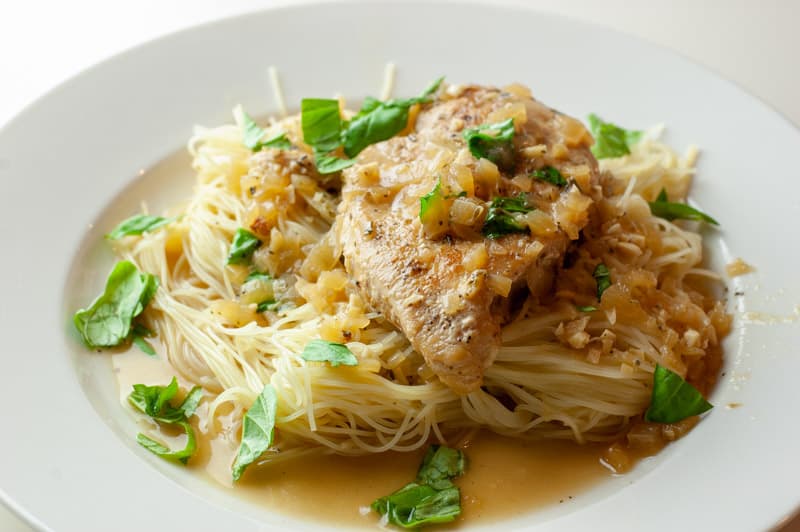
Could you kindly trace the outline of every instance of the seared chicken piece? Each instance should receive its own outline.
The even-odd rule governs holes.
[[[412,132],[371,146],[360,153],[357,164],[344,171],[342,195],[335,231],[345,259],[345,266],[367,302],[402,330],[441,380],[462,395],[481,387],[484,370],[493,362],[500,344],[500,327],[512,317],[510,297],[527,291],[535,298],[546,294],[551,288],[554,275],[570,240],[576,240],[587,221],[593,196],[600,194],[597,164],[589,149],[593,139],[580,123],[535,101],[525,87],[513,86],[505,90],[472,86],[447,88],[432,104],[426,104],[419,112]],[[465,129],[502,122],[510,117],[514,124],[513,148],[495,163],[472,156],[463,136]],[[513,197],[534,210],[514,215],[521,231],[490,238],[481,233],[493,198]],[[438,186],[438,216],[421,223],[420,199]],[[558,169],[568,184],[555,185],[531,176],[550,167]]]

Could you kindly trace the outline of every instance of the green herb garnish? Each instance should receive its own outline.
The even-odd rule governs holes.
[[[579,306],[577,307],[576,307],[578,311],[583,312],[593,312],[599,309],[596,308],[598,307],[592,306]]]
[[[513,147],[514,127],[513,119],[509,118],[501,122],[492,124],[485,124],[465,130],[462,134],[471,152],[475,157],[488,159],[502,168],[510,168],[514,162],[514,151]]]
[[[279,303],[275,299],[271,299],[258,303],[256,311],[259,313],[262,313],[266,311],[271,310],[277,307]]]
[[[343,135],[344,152],[349,157],[354,157],[369,145],[391,138],[405,128],[408,122],[410,104],[408,100],[392,100],[385,102],[372,98],[366,98],[358,114],[353,117]]]
[[[461,451],[443,446],[433,445],[428,450],[418,471],[416,480],[390,495],[378,499],[371,504],[372,509],[381,514],[386,515],[389,523],[405,528],[415,528],[420,526],[453,521],[461,512],[459,488],[453,484],[452,479],[462,474],[465,469],[465,457]]]
[[[317,169],[320,174],[329,174],[338,172],[355,164],[355,159],[345,159],[327,155],[321,155],[317,154],[315,158],[315,162]]]
[[[526,206],[525,196],[521,194],[516,197],[495,197],[492,201],[489,207],[487,216],[482,229],[482,234],[488,238],[493,239],[512,233],[520,233],[528,231],[528,226],[517,219],[513,213],[528,213],[534,209]]]
[[[202,389],[196,385],[187,395],[183,402],[176,408],[169,403],[179,390],[175,376],[167,387],[157,386],[148,386],[141,384],[133,384],[133,391],[128,397],[129,402],[136,408],[159,423],[178,426],[182,428],[187,437],[187,443],[183,449],[174,451],[140,432],[137,436],[137,442],[144,447],[162,458],[173,460],[186,464],[196,449],[196,441],[193,429],[187,419],[192,416],[202,397]]]
[[[276,418],[277,402],[277,395],[273,386],[268,383],[245,414],[243,421],[242,438],[238,452],[232,467],[233,481],[238,481],[245,469],[256,460],[272,445]]]
[[[92,304],[88,309],[79,310],[74,316],[73,321],[86,345],[90,347],[110,347],[119,345],[128,339],[132,329],[133,319],[141,313],[155,293],[159,284],[157,278],[150,274],[139,272],[133,264],[128,261],[120,261],[114,268],[108,277],[104,291]]]
[[[146,339],[146,337],[152,337],[156,335],[153,332],[140,324],[134,324],[131,332],[132,342],[135,345],[143,352],[151,356],[156,356],[156,351]]]
[[[701,414],[709,410],[713,407],[696,388],[684,380],[681,376],[662,366],[657,364],[653,377],[653,387],[651,399],[651,403],[644,416],[645,421],[661,423],[674,423],[695,415]]]
[[[292,145],[285,133],[281,133],[266,141],[262,142],[265,133],[264,129],[260,128],[257,124],[241,107],[236,107],[235,112],[243,130],[243,141],[244,145],[253,151],[258,151],[265,147],[281,149],[290,149]]]
[[[305,361],[327,362],[334,367],[341,365],[354,366],[358,365],[358,359],[346,345],[319,339],[315,339],[307,343],[301,356]]]
[[[317,152],[324,154],[334,150],[341,145],[341,136],[342,122],[339,107],[339,101],[334,99],[324,99],[306,98],[301,101],[301,122],[304,142],[313,148]]]
[[[274,278],[268,273],[258,271],[254,270],[249,273],[245,279],[245,283],[249,281],[254,280],[268,281]]]
[[[539,180],[547,182],[556,186],[565,186],[567,182],[558,169],[551,166],[547,166],[539,170],[532,172],[531,176]]]
[[[123,221],[104,237],[110,240],[116,240],[125,236],[140,235],[145,232],[151,232],[166,225],[175,221],[175,218],[166,218],[158,216],[144,215],[136,215]]]
[[[710,216],[684,203],[676,203],[668,201],[666,190],[663,188],[654,202],[648,202],[653,215],[668,220],[682,219],[699,221],[703,221],[715,225],[719,225],[717,221]]]
[[[596,267],[593,272],[593,276],[596,281],[597,289],[597,294],[598,300],[601,299],[603,293],[607,288],[611,286],[611,282],[610,273],[607,267],[603,263],[599,263]]]
[[[363,149],[372,144],[389,139],[404,129],[408,123],[409,110],[412,105],[430,101],[429,97],[437,90],[443,78],[434,81],[419,97],[404,99],[395,99],[384,102],[370,97],[366,98],[359,112],[348,122],[341,119],[338,100],[328,99],[303,99],[301,103],[301,121],[305,143],[313,148],[317,169],[322,175],[337,172],[354,164],[354,159]],[[331,153],[342,147],[347,158],[340,158]]]
[[[627,130],[609,122],[605,122],[595,114],[590,114],[588,118],[591,132],[595,140],[595,144],[590,149],[597,159],[621,157],[630,153],[630,146],[638,142],[641,138],[643,134],[641,131]]]
[[[433,189],[426,194],[420,197],[420,203],[419,218],[424,223],[426,215],[434,204],[443,200],[444,198],[442,192],[441,179],[439,179]]]
[[[263,244],[253,233],[242,228],[238,228],[234,236],[227,260],[227,264],[241,264],[247,262],[255,251]]]
[[[426,103],[430,101],[430,96],[438,89],[444,78],[442,77],[433,82],[420,96],[407,99],[393,99],[384,102],[370,97],[366,98],[359,111],[348,124],[342,135],[344,151],[348,157],[354,157],[369,145],[391,138],[405,128],[408,124],[409,110],[412,105],[420,103]]]

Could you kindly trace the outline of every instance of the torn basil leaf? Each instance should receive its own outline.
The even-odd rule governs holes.
[[[271,310],[277,307],[279,303],[273,299],[263,301],[257,304],[257,313],[262,313],[266,311]]]
[[[242,436],[240,446],[232,468],[233,481],[238,481],[245,469],[256,460],[272,445],[276,418],[277,402],[277,395],[273,386],[268,383],[245,414],[242,427]]]
[[[446,76],[441,76],[432,82],[422,93],[419,98],[420,102],[418,103],[426,103],[432,95],[436,93],[444,80]]]
[[[596,281],[597,290],[597,294],[598,300],[601,299],[603,293],[607,288],[611,286],[611,282],[610,273],[607,267],[603,263],[599,263],[596,267],[593,272],[593,276]]]
[[[199,386],[195,386],[189,392],[179,407],[187,419],[193,415],[199,405],[199,403],[203,396],[202,388]]]
[[[169,460],[176,460],[185,465],[191,457],[196,452],[196,440],[194,432],[191,426],[188,422],[178,422],[174,424],[184,429],[187,439],[185,447],[182,449],[174,451],[165,446],[142,433],[137,434],[137,442],[143,447],[162,458]]]
[[[424,224],[426,215],[432,207],[435,204],[442,201],[444,197],[442,193],[441,179],[439,179],[433,189],[426,194],[420,197],[420,203],[419,218]]]
[[[354,366],[358,365],[358,359],[346,345],[319,339],[314,339],[307,343],[301,356],[305,361],[327,362],[334,367],[341,365]]]
[[[595,144],[590,149],[597,159],[621,157],[630,153],[630,147],[641,139],[643,132],[632,130],[627,130],[609,122],[604,121],[596,115],[592,113],[588,117],[591,132],[595,140]]]
[[[366,98],[360,110],[351,120],[342,134],[344,152],[348,157],[353,158],[365,148],[370,145],[391,138],[408,126],[409,110],[412,105],[430,102],[429,97],[437,90],[444,78],[442,77],[433,82],[419,97],[404,99],[393,99],[384,102],[370,97]]]
[[[322,99],[306,98],[301,101],[301,124],[304,142],[313,148],[316,152],[327,153],[334,150],[340,146],[341,142],[340,138],[342,125],[338,99]]]
[[[255,270],[248,274],[248,275],[245,279],[245,283],[252,280],[259,280],[268,281],[274,278],[268,273],[262,272]]]
[[[334,99],[322,99],[308,98],[301,101],[301,123],[304,142],[313,148],[317,170],[322,174],[328,174],[337,172],[352,165],[354,161],[339,158],[329,154],[341,146],[341,141],[343,122],[340,115],[339,101]]]
[[[466,460],[464,455],[461,451],[444,446],[432,446],[428,450],[418,471],[417,478],[417,482],[429,485],[437,489],[444,489],[451,485],[450,480],[460,475],[464,472],[466,465]]]
[[[258,149],[265,147],[273,148],[278,149],[289,149],[293,146],[285,133],[281,133],[261,143]]]
[[[328,174],[340,171],[355,163],[354,158],[367,146],[393,137],[407,126],[410,107],[415,104],[428,102],[430,97],[437,89],[444,78],[440,78],[434,82],[418,97],[406,99],[393,99],[384,102],[371,97],[365,99],[359,112],[347,123],[341,119],[338,100],[328,99],[303,99],[301,103],[301,121],[305,143],[313,148],[317,170],[322,174]],[[331,154],[342,146],[346,158],[341,158]]]
[[[315,162],[317,169],[320,174],[329,174],[338,172],[355,164],[355,159],[345,159],[327,155],[321,155],[317,154],[315,157]]]
[[[686,204],[682,203],[669,202],[667,197],[666,190],[663,188],[654,202],[648,202],[653,215],[671,221],[677,219],[682,219],[698,221],[703,221],[715,225],[719,225],[715,219],[708,215]]]
[[[369,145],[391,138],[404,129],[408,122],[410,105],[401,100],[397,101],[393,100],[386,102],[381,102],[372,98],[368,98],[357,115],[353,117],[343,135],[344,152],[350,158],[354,157]]]
[[[174,451],[142,433],[137,434],[137,442],[150,451],[163,458],[180,462],[186,464],[196,450],[196,441],[194,432],[188,420],[194,413],[202,397],[202,389],[198,386],[194,387],[178,407],[174,407],[170,402],[178,392],[177,380],[174,376],[168,386],[148,386],[141,384],[133,384],[133,391],[128,397],[129,403],[137,409],[159,423],[178,426],[183,430],[187,438],[185,448]]]
[[[567,182],[558,169],[551,166],[547,166],[539,170],[532,172],[531,176],[539,180],[547,182],[556,186],[565,186]]]
[[[158,216],[146,215],[139,214],[131,217],[125,220],[118,225],[109,233],[105,237],[110,240],[116,240],[125,236],[140,235],[146,232],[151,232],[166,225],[175,221],[175,218],[166,218]]]
[[[451,522],[461,513],[460,496],[460,489],[452,483],[452,479],[462,474],[465,469],[465,458],[461,451],[442,446],[433,445],[428,450],[419,469],[416,480],[388,496],[377,499],[371,506],[373,510],[387,517],[389,523],[405,528],[412,528],[439,523]]]
[[[701,414],[709,410],[713,407],[696,388],[684,380],[681,376],[665,367],[657,364],[653,377],[653,387],[651,399],[651,403],[644,416],[645,421],[661,423],[675,423],[692,416]]]
[[[293,146],[284,132],[266,141],[261,142],[265,134],[265,130],[259,127],[255,121],[245,112],[239,107],[235,110],[243,129],[243,142],[245,146],[255,152],[260,150],[265,147],[281,149],[289,149]]]
[[[482,233],[486,238],[495,239],[508,234],[527,232],[529,227],[515,217],[513,213],[528,213],[534,209],[526,206],[525,196],[521,194],[516,197],[495,197],[492,201],[489,207],[487,216],[482,227]]]
[[[145,327],[139,324],[134,324],[131,332],[132,342],[135,345],[143,352],[151,356],[155,356],[156,352],[150,343],[145,338],[154,336],[154,333]]]
[[[227,260],[227,264],[241,264],[247,262],[255,251],[262,245],[261,240],[256,237],[252,232],[242,228],[238,228],[234,236]]]
[[[73,321],[85,344],[90,347],[107,347],[118,346],[127,340],[132,330],[133,319],[142,312],[155,293],[159,284],[157,278],[148,273],[140,273],[130,261],[120,261],[114,268],[108,277],[104,291],[92,304],[88,309],[79,310],[74,316]]]
[[[473,156],[490,160],[501,168],[511,168],[514,163],[514,149],[513,145],[514,129],[513,119],[509,118],[501,122],[492,124],[485,124],[465,130],[462,134]]]

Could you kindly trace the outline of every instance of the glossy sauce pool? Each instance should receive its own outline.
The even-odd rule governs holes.
[[[198,449],[189,466],[211,478],[224,489],[235,490],[236,495],[279,512],[336,526],[376,528],[379,516],[369,510],[370,503],[377,498],[391,493],[413,480],[424,451],[358,457],[312,454],[300,459],[258,467],[251,466],[236,486],[232,485],[230,467],[238,446],[238,434],[221,434],[212,438],[197,429]],[[552,441],[525,442],[481,431],[460,445],[468,459],[467,472],[455,482],[461,487],[462,514],[453,525],[438,528],[456,528],[468,524],[486,524],[556,504],[568,504],[576,495],[613,474],[601,464],[600,458],[607,445],[578,445],[572,442]],[[134,383],[165,386],[176,373],[162,358],[150,357],[133,348],[129,352],[112,355],[112,362],[120,390],[120,400],[125,403]],[[183,441],[168,434],[157,434],[156,438],[181,448]],[[151,432],[157,427],[144,423],[141,430]],[[181,388],[185,390],[192,386],[181,380]]]

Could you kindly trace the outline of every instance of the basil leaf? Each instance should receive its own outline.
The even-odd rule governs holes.
[[[520,194],[519,196],[513,198],[509,197],[495,197],[492,201],[489,207],[487,216],[482,227],[482,233],[486,238],[495,239],[511,233],[522,233],[528,231],[528,226],[520,222],[514,217],[512,213],[526,213],[534,210],[526,206],[524,195]]]
[[[128,397],[128,401],[137,409],[159,422],[167,424],[174,424],[182,420],[188,419],[193,413],[202,396],[202,390],[198,387],[193,388],[178,408],[173,407],[169,402],[178,392],[178,381],[174,377],[167,387],[157,386],[148,386],[141,384],[134,384],[132,393]]]
[[[420,96],[407,99],[394,99],[384,102],[370,97],[366,98],[359,112],[350,122],[342,134],[343,143],[345,154],[352,159],[365,148],[370,145],[391,138],[408,126],[409,110],[412,105],[429,102],[431,95],[437,91],[445,77],[440,77],[429,85]]]
[[[641,131],[627,130],[609,122],[604,121],[596,115],[592,113],[588,117],[591,132],[595,140],[595,144],[590,149],[597,159],[620,157],[630,153],[630,146],[638,142],[641,138],[643,134]]]
[[[262,245],[261,240],[256,237],[252,232],[242,228],[238,228],[234,236],[227,260],[227,264],[241,264],[247,262],[255,251]]]
[[[177,394],[178,388],[177,378],[173,377],[170,383],[167,387],[155,387],[159,393],[155,397],[155,401],[151,402],[147,405],[146,413],[152,417],[155,417],[161,413],[167,403]]]
[[[648,202],[653,215],[667,220],[684,219],[688,220],[703,221],[715,225],[719,225],[717,221],[710,216],[684,203],[676,203],[668,201],[665,189],[662,189],[655,202]]]
[[[194,413],[202,397],[202,389],[197,385],[191,390],[178,408],[171,406],[170,401],[176,394],[178,390],[177,378],[173,377],[169,385],[165,387],[159,386],[148,386],[141,384],[133,384],[133,391],[128,397],[129,402],[136,408],[156,421],[161,423],[181,426],[187,437],[187,442],[185,448],[174,452],[162,444],[141,433],[137,434],[137,442],[144,447],[162,458],[179,461],[185,465],[196,450],[196,441],[193,429],[187,420]]]
[[[338,172],[353,165],[356,161],[353,159],[344,159],[333,156],[325,155],[315,154],[315,162],[317,169],[320,174],[328,174]]]
[[[315,152],[327,153],[336,149],[342,144],[340,139],[342,124],[339,107],[339,101],[334,99],[302,99],[301,104],[301,123],[304,142],[313,148]]]
[[[550,183],[556,186],[565,186],[567,182],[558,169],[551,166],[547,166],[542,169],[534,171],[531,175],[536,179]]]
[[[178,461],[185,465],[196,450],[196,440],[194,431],[190,424],[186,421],[180,421],[173,424],[180,426],[184,431],[187,437],[187,441],[185,446],[182,450],[173,451],[142,433],[137,434],[137,442],[148,450],[165,459]]]
[[[257,306],[257,312],[262,313],[268,310],[272,310],[274,308],[278,306],[278,302],[273,299],[260,302]]]
[[[369,145],[391,138],[405,128],[408,122],[409,109],[412,104],[427,102],[430,95],[437,90],[443,78],[440,78],[428,87],[420,97],[383,102],[371,97],[366,98],[360,110],[348,124],[341,119],[338,100],[328,99],[303,99],[301,103],[301,120],[304,142],[312,147],[318,172],[323,175],[338,172],[354,164],[354,157]],[[340,158],[330,154],[341,146],[347,158]]]
[[[700,393],[697,389],[687,382],[679,375],[660,365],[657,365],[653,377],[653,387],[651,399],[651,403],[644,416],[645,421],[661,423],[674,423],[695,415],[701,414],[714,407]]]
[[[285,133],[281,133],[266,141],[260,142],[266,131],[259,127],[255,121],[245,112],[241,108],[237,108],[237,113],[239,116],[243,129],[243,141],[244,145],[253,151],[258,151],[265,147],[269,147],[279,149],[290,149],[292,145]]]
[[[245,283],[255,279],[267,281],[273,279],[269,273],[265,273],[256,270],[249,273],[245,280]]]
[[[104,237],[110,240],[116,240],[125,236],[140,235],[145,232],[151,232],[176,220],[173,218],[166,218],[158,216],[144,215],[136,215],[123,221]]]
[[[177,391],[177,381],[174,377],[169,386],[164,387],[160,386],[147,386],[143,384],[133,384],[133,392],[127,397],[130,403],[142,412],[152,417],[157,416],[163,408],[163,404],[174,396]]]
[[[263,454],[272,444],[274,436],[274,429],[276,417],[277,401],[277,395],[273,386],[267,384],[254,403],[244,415],[241,443],[235,460],[232,467],[232,475],[234,481],[238,480],[246,468]]]
[[[441,76],[432,82],[422,93],[420,97],[423,101],[428,101],[429,97],[436,93],[444,80],[446,76]]]
[[[343,134],[344,153],[350,158],[354,157],[369,145],[391,138],[404,129],[408,125],[409,109],[410,105],[403,101],[380,102],[370,98],[367,110],[363,107],[361,111],[355,116]]]
[[[73,321],[86,345],[90,347],[109,347],[119,345],[127,339],[131,331],[133,319],[141,313],[155,293],[159,284],[157,278],[148,273],[140,273],[130,261],[120,261],[114,268],[108,277],[104,291],[92,304],[88,309],[81,309],[74,316]]]
[[[593,312],[599,309],[596,308],[598,307],[592,306],[580,306],[576,307],[578,311],[585,312]]]
[[[146,337],[154,336],[154,333],[140,324],[133,324],[131,335],[133,344],[137,346],[142,352],[151,356],[155,356],[156,352],[152,345],[146,340]]]
[[[199,386],[194,386],[187,395],[177,410],[181,410],[187,419],[193,415],[197,408],[203,396],[202,388]]]
[[[281,133],[277,135],[260,144],[259,148],[268,147],[278,149],[282,149],[287,150],[292,148],[291,142],[285,133]]]
[[[466,461],[465,456],[460,450],[454,449],[444,446],[432,445],[428,450],[418,471],[416,482],[429,485],[437,489],[444,489],[452,485],[451,479],[461,475],[465,471]]]
[[[132,334],[132,343],[138,347],[141,351],[148,355],[152,356],[156,356],[156,352],[152,345],[142,336],[137,334]]]
[[[593,272],[593,277],[595,278],[597,287],[597,294],[598,300],[601,299],[603,292],[612,284],[611,282],[610,273],[607,267],[603,263],[599,263],[596,267]]]
[[[460,490],[454,486],[444,490],[437,490],[429,486],[411,483],[396,492],[386,497],[381,498],[372,503],[372,508],[377,512],[387,516],[389,523],[405,528],[415,528],[426,525],[451,522],[461,513],[460,498]]]
[[[461,451],[434,445],[428,450],[418,473],[416,481],[409,484],[388,496],[377,499],[371,506],[375,511],[386,516],[390,523],[405,528],[415,528],[420,526],[453,521],[461,512],[459,488],[452,483],[451,479],[463,473],[465,466],[465,459]]]
[[[329,362],[331,366],[335,367],[341,365],[354,366],[358,365],[358,359],[346,345],[319,339],[315,339],[307,343],[301,356],[306,361]]]
[[[443,199],[441,183],[441,179],[439,179],[433,189],[426,194],[420,197],[420,205],[419,216],[420,220],[424,222],[424,217],[434,203],[442,200]]]
[[[477,158],[484,158],[493,162],[502,168],[510,168],[514,162],[514,151],[513,147],[514,127],[513,119],[509,118],[501,122],[493,124],[484,124],[477,127],[465,130],[462,134],[472,154]]]

